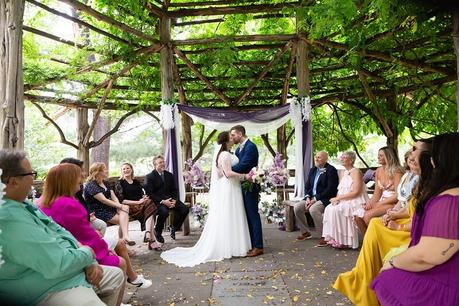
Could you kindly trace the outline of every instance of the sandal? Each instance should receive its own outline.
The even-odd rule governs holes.
[[[125,244],[130,245],[128,246],[133,246],[137,243],[133,240],[124,239]]]
[[[145,231],[144,237],[143,240],[144,243],[151,242],[155,241],[153,240],[152,240],[151,236],[151,232],[149,231]],[[150,234],[150,238],[147,238],[147,233]]]

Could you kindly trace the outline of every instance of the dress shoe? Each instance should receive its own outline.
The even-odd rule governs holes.
[[[328,245],[328,244],[324,237],[321,237],[317,245],[315,246],[320,247],[324,247]]]
[[[296,238],[296,239],[301,241],[304,240],[311,239],[312,237],[311,233],[307,232],[305,233],[303,233]]]
[[[254,248],[248,255],[247,253],[247,257],[254,257],[264,254],[264,253],[263,249],[258,248]]]
[[[159,243],[164,243],[164,239],[161,232],[159,232],[155,231],[155,235],[156,239]]]
[[[170,237],[174,240],[176,239],[176,231],[174,227],[172,226],[170,226],[169,229],[170,233]]]

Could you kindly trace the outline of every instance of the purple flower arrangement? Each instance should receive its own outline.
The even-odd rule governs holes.
[[[284,160],[282,160],[282,156],[280,153],[276,153],[273,163],[267,172],[268,178],[272,186],[285,186],[288,180],[288,170],[286,169]]]
[[[206,217],[208,213],[208,207],[206,204],[197,202],[194,206],[193,204],[192,210],[194,218],[194,226],[202,228],[204,225]]]
[[[190,186],[195,187],[204,186],[207,182],[205,174],[202,170],[198,162],[194,163],[193,162],[191,158],[186,161],[186,165],[189,170],[185,171],[184,174],[184,180],[185,184],[189,184]]]

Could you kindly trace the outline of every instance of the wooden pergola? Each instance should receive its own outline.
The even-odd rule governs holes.
[[[311,96],[312,106],[344,102],[370,114],[387,137],[389,145],[396,145],[397,135],[389,120],[383,116],[376,98],[387,99],[386,107],[396,113],[395,98],[400,95],[408,95],[422,87],[434,90],[457,79],[456,61],[451,36],[451,29],[446,25],[431,36],[413,39],[404,33],[394,40],[396,33],[389,31],[376,33],[364,41],[361,48],[351,50],[348,44],[340,40],[340,33],[336,32],[320,39],[313,39],[299,27],[302,10],[314,4],[314,1],[288,1],[272,4],[267,1],[253,0],[235,1],[227,0],[180,2],[166,0],[142,1],[150,19],[138,21],[146,26],[140,29],[77,0],[57,0],[70,6],[79,14],[69,15],[35,0],[25,0],[28,4],[52,14],[69,20],[88,33],[92,31],[129,51],[119,54],[100,50],[87,43],[74,42],[23,24],[24,1],[12,1],[0,0],[0,42],[6,42],[6,52],[0,55],[0,99],[4,101],[2,117],[2,148],[23,148],[24,130],[24,99],[31,101],[59,131],[62,141],[78,150],[78,156],[88,164],[89,149],[96,146],[117,131],[124,119],[138,111],[153,112],[158,110],[160,101],[170,101],[178,96],[178,103],[209,107],[219,107],[249,111],[285,104],[290,96]],[[78,67],[68,59],[49,57],[49,61],[56,62],[72,69],[70,74],[51,76],[33,84],[22,84],[22,47],[21,38],[24,31],[95,54],[98,58]],[[249,15],[252,20],[284,19],[296,26],[290,33],[234,35],[187,39],[174,39],[174,30],[185,28],[190,33],[204,24],[220,24],[231,15]],[[78,132],[77,143],[69,142],[60,128],[41,107],[41,103],[50,103],[77,110]],[[96,140],[90,140],[96,121],[102,110],[120,109],[120,100],[126,112],[109,133]],[[135,67],[145,67],[157,74],[146,76],[156,80],[147,87],[123,82]],[[230,69],[219,71],[212,68],[215,63],[204,61],[205,57],[223,49],[234,54]],[[191,123],[189,117],[182,115],[184,160],[191,158]],[[59,92],[52,85],[67,80],[81,84],[87,89],[84,93]],[[288,136],[284,127],[277,131],[278,152],[285,154]],[[94,72],[104,77],[102,82],[89,83],[74,77]],[[431,51],[421,58],[407,56],[407,50],[430,46]],[[141,103],[131,96],[133,92],[158,96],[148,104]],[[350,52],[364,59],[364,64],[356,66],[343,59]],[[43,93],[70,94],[76,98],[57,98]],[[365,16],[354,23],[370,22],[376,16]],[[88,121],[88,109],[97,109],[92,122]],[[359,100],[368,98],[373,104],[373,111]],[[117,10],[127,16],[131,13],[120,4]],[[97,27],[101,23],[109,25],[113,32]],[[255,60],[249,55],[259,51],[260,57]],[[121,67],[115,72],[109,69],[113,64]],[[432,36],[436,37],[434,47],[431,40]],[[417,101],[420,108],[424,101]]]

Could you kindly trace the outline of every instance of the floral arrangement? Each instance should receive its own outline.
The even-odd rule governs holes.
[[[196,203],[193,207],[192,209],[194,218],[194,226],[197,227],[202,228],[204,225],[206,217],[208,213],[208,205],[204,203]]]
[[[283,206],[279,203],[277,199],[275,199],[270,202],[266,201],[261,202],[261,211],[268,221],[277,224],[281,227],[285,222],[285,210]]]
[[[283,156],[279,153],[276,153],[273,163],[267,172],[268,179],[272,186],[285,186],[288,180],[288,171],[285,166],[284,160],[282,160],[281,156]]]
[[[184,172],[184,178],[185,184],[189,184],[193,187],[204,186],[206,183],[206,177],[199,164],[197,163],[193,163],[192,159],[188,159],[186,162],[186,166],[187,164],[189,170]]]

